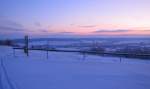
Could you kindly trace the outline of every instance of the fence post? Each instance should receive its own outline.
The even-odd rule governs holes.
[[[122,60],[121,56],[120,55],[120,64]]]
[[[25,43],[24,52],[28,57],[29,55],[28,48],[29,44],[28,46],[29,40],[27,34],[25,37]]]
[[[46,46],[47,50],[47,60],[48,58],[48,53],[49,45],[49,41],[47,41],[47,48]]]
[[[83,60],[87,59],[86,58],[86,54],[87,53],[83,52]]]
[[[13,56],[15,57],[16,56],[15,53],[15,49],[13,47]]]

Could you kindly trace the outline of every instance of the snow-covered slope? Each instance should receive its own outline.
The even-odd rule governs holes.
[[[88,55],[87,55],[85,59],[84,56],[78,53],[63,53],[49,52],[49,57],[47,60],[46,56],[46,52],[36,51],[31,51],[29,55],[31,56],[27,57],[26,57],[21,50],[15,52],[16,56],[14,58],[12,49],[9,47],[0,47],[0,52],[1,59],[8,75],[6,76],[4,72],[5,71],[1,71],[1,83],[0,85],[6,85],[4,86],[8,89],[10,88],[5,86],[10,86],[9,82],[13,85],[13,88],[18,89],[150,89],[150,61],[141,60],[133,59],[128,59],[122,58],[122,61],[120,62],[119,58],[108,57],[104,57]],[[7,77],[9,79],[8,83]],[[3,68],[0,69],[3,70]]]

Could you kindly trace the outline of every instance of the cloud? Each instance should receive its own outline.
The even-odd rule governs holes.
[[[62,34],[74,34],[74,32],[59,32]]]
[[[24,31],[27,29],[24,29],[23,25],[14,21],[3,18],[0,18],[0,32],[7,32],[5,31],[10,32],[16,31],[15,32],[17,31],[18,32],[21,31],[19,32]]]
[[[72,23],[72,24],[69,25],[71,26],[76,25]]]
[[[80,26],[78,27],[87,28],[93,28],[97,26],[95,25],[83,25],[85,26]]]
[[[112,33],[125,32],[129,32],[131,30],[125,29],[116,29],[112,30],[104,29],[103,30],[99,30],[92,32],[95,33]]]
[[[34,26],[41,27],[42,26],[41,23],[37,22],[33,23],[36,25]]]
[[[0,26],[0,31],[25,31],[25,29],[21,28],[9,27]]]
[[[40,32],[48,33],[49,31],[46,29],[38,29],[39,33]]]
[[[144,30],[142,31],[149,32],[150,32],[150,30]]]
[[[5,19],[0,18],[0,26],[3,26],[8,27],[6,26],[11,27],[15,27],[22,28],[24,26],[21,24],[11,20]]]
[[[144,30],[140,29],[142,30],[132,29],[112,29],[114,30],[102,29],[104,30],[100,30],[94,31],[93,30],[92,35],[98,35],[111,36],[146,36],[150,35],[150,30]]]

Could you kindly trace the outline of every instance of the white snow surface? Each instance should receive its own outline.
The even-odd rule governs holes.
[[[86,55],[85,60],[82,55],[78,53],[71,53],[53,52],[49,52],[49,57],[47,60],[46,56],[46,52],[42,51],[30,51],[29,56],[30,57],[28,57],[24,54],[22,50],[16,50],[15,53],[15,58],[13,55],[13,51],[11,47],[6,47],[0,46],[0,56],[4,66],[7,73],[7,76],[4,70],[4,69],[1,64],[0,71],[0,89],[54,89],[150,89],[150,61],[146,60],[130,59],[124,58],[123,57],[121,63],[118,57],[105,57],[90,55]],[[10,86],[10,82],[11,84],[13,86]]]

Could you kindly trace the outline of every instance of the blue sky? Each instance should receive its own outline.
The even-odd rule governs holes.
[[[150,14],[149,10],[150,6],[150,0],[1,0],[0,3],[0,37],[3,38],[20,37],[27,34],[30,35],[39,37],[42,36],[55,36],[59,37],[64,36],[88,36],[93,35],[91,36],[113,35],[118,36],[119,34],[127,36],[131,35],[132,36],[150,35]],[[95,32],[99,32],[100,33],[95,33]],[[122,30],[124,31],[119,31]]]

